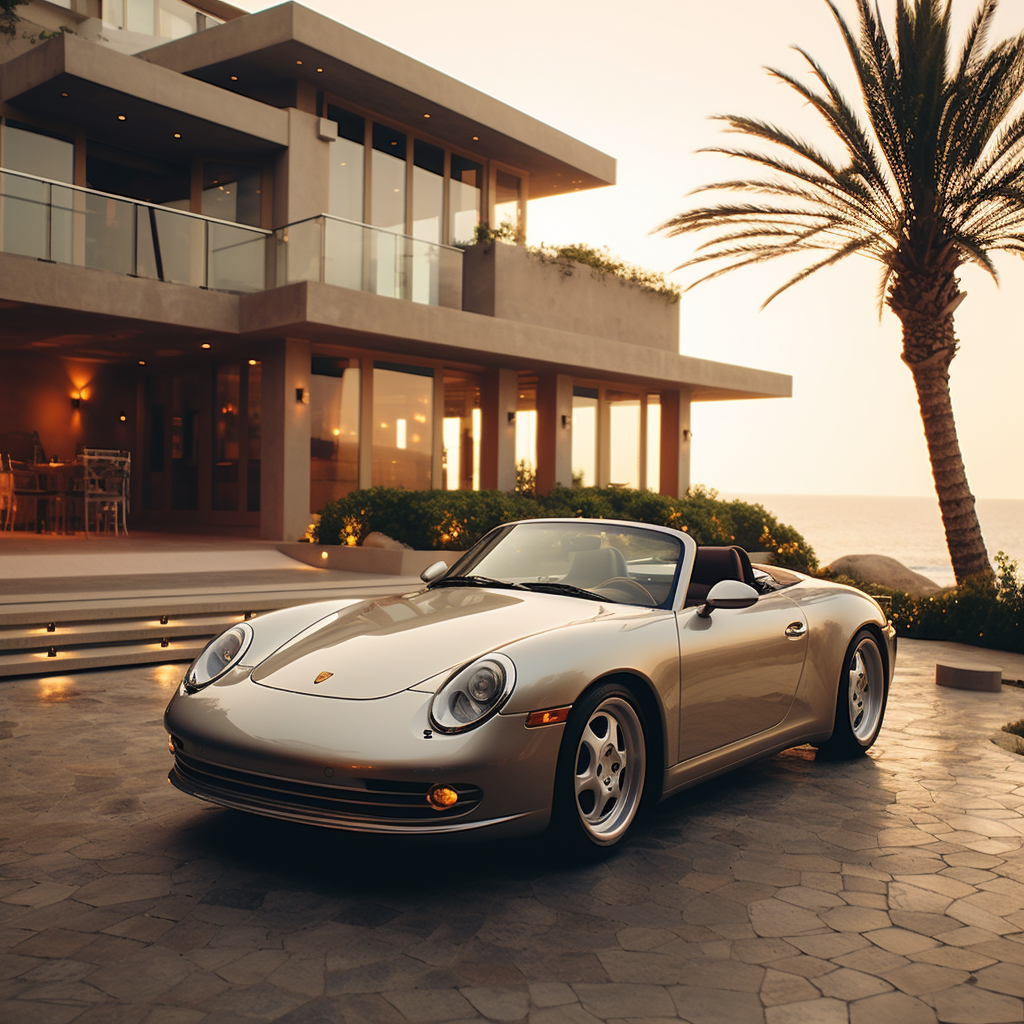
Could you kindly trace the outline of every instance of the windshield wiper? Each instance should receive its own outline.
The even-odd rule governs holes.
[[[525,589],[570,596],[599,601],[606,601],[607,598],[592,591],[568,584],[557,582],[535,582],[521,585]]]
[[[457,576],[446,576],[427,585],[430,589],[438,587],[453,586],[482,587],[509,589],[526,589],[522,584],[501,580],[479,575],[461,575]]]

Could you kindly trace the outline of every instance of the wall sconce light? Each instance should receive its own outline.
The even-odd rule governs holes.
[[[125,423],[127,418],[125,411],[121,410],[118,415],[119,422]]]
[[[57,658],[57,651],[56,647],[50,647],[47,653],[47,657],[52,658]]]
[[[561,425],[563,429],[568,429],[571,424],[570,417],[566,414],[561,415]]]
[[[80,409],[82,398],[79,396],[76,397],[74,395],[70,400],[72,410],[76,410]]]
[[[682,430],[682,438],[684,442],[689,442],[692,438],[692,431],[688,428]]]
[[[507,419],[509,424],[515,423],[516,413],[513,411],[509,411],[507,414]]]
[[[48,622],[46,629],[47,632],[52,633],[56,631],[56,626],[55,622]]]
[[[295,392],[295,398],[297,403],[306,404],[308,405],[310,400],[308,389],[301,387],[296,387]]]

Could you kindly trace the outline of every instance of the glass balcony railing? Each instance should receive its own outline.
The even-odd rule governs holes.
[[[11,170],[0,170],[0,251],[55,262],[239,294],[256,292],[301,281],[314,281],[425,304],[462,308],[462,251],[323,214],[272,232],[62,183]]]
[[[328,215],[319,215],[278,229],[275,233],[277,251],[276,272],[278,285],[307,281],[314,281],[424,304],[461,308],[462,284],[462,250],[452,247],[428,242]]]
[[[124,274],[236,293],[257,292],[272,286],[267,273],[267,231],[48,180],[10,170],[0,171],[0,247],[4,252]]]

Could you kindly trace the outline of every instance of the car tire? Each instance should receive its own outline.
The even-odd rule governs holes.
[[[828,758],[849,759],[865,754],[876,740],[883,720],[888,694],[888,682],[885,664],[878,641],[871,631],[863,628],[854,637],[848,647],[839,678],[834,730],[830,739],[819,745],[819,752]]]
[[[555,782],[550,833],[561,851],[575,855],[600,855],[616,848],[624,842],[637,820],[648,786],[648,754],[647,727],[642,707],[628,688],[615,682],[598,685],[577,702],[568,720],[560,749]]]

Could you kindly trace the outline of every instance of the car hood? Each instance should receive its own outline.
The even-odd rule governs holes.
[[[361,602],[324,617],[284,644],[253,670],[252,679],[263,686],[316,696],[363,700],[376,699],[401,692],[424,680],[452,670],[470,660],[523,637],[609,614],[615,605],[561,596],[474,588],[441,588],[404,596]]]

